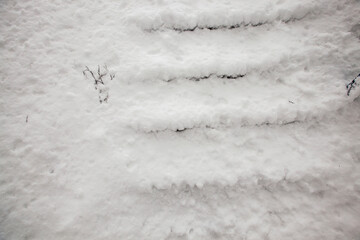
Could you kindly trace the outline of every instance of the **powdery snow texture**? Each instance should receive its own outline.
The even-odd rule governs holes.
[[[300,239],[360,239],[360,209],[360,87],[354,88],[348,98],[345,87],[359,72],[360,55],[358,25],[360,2],[354,0],[304,1],[278,0],[204,1],[177,0],[141,1],[23,1],[16,0],[0,2],[0,77],[2,93],[0,99],[0,157],[0,239]],[[100,104],[93,80],[82,75],[85,65],[94,70],[106,64],[116,79],[105,81],[109,96],[108,103]]]

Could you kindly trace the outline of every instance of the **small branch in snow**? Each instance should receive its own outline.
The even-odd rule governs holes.
[[[101,71],[101,69],[99,65],[98,66],[97,70],[95,73],[87,67],[89,66],[85,66],[85,70],[83,70],[83,74],[86,78],[87,77],[87,73],[90,73],[94,81],[94,85],[96,90],[98,90],[99,94],[99,101],[100,103],[105,102],[107,102],[109,98],[109,91],[108,87],[104,86],[106,85],[104,79],[107,75],[109,76],[110,80],[113,80],[115,78],[115,74],[113,74],[109,73],[109,71],[106,65],[103,66],[103,69],[105,69],[105,71]]]
[[[87,66],[85,66],[86,68],[87,69],[83,70],[83,75],[86,76],[86,72],[89,72],[94,80],[95,89],[97,89],[99,83],[103,85],[105,85],[103,80],[102,78],[108,73],[107,70],[106,66],[104,67],[106,71],[105,73],[101,73],[100,67],[98,64],[98,68],[97,72],[98,76],[95,76],[94,72],[90,70]]]
[[[348,89],[347,94],[347,96],[349,96],[352,89],[355,88],[356,85],[358,85],[356,82],[356,80],[359,76],[360,78],[360,73],[358,76],[354,78],[351,82],[346,85],[347,91]]]
[[[115,78],[115,74],[110,74],[109,77],[110,75],[110,80],[113,80]]]

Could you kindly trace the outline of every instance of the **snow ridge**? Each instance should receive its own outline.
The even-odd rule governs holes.
[[[165,23],[158,27],[153,28],[149,29],[143,29],[146,31],[151,32],[169,30],[173,30],[177,32],[192,32],[198,30],[208,30],[212,31],[219,30],[231,30],[244,27],[256,27],[261,26],[266,24],[270,24],[278,20],[284,23],[288,23],[302,20],[304,18],[311,13],[305,13],[305,15],[300,17],[291,17],[287,19],[280,19],[282,18],[269,20],[262,22],[258,22],[254,23],[250,22],[244,22],[238,23],[231,25],[212,25],[214,26],[198,25],[198,24],[193,27],[189,28],[184,28],[176,26],[169,26]]]
[[[133,6],[132,13],[128,18],[128,23],[134,23],[144,30],[151,31],[156,31],[164,29],[170,29],[181,32],[205,29],[213,30],[222,29],[231,29],[238,28],[242,26],[256,26],[277,21],[287,22],[300,20],[310,13],[318,11],[321,7],[321,3],[310,0],[304,1],[300,4],[292,1],[287,0],[275,2],[260,0],[255,3],[249,0],[237,1],[219,2],[197,1],[195,4],[188,1],[180,0],[174,2],[170,5],[158,5],[150,4],[140,12],[135,9],[136,3]],[[206,9],[200,7],[207,5]]]

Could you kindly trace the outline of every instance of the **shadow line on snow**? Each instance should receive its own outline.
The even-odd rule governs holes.
[[[210,73],[210,74],[197,77],[195,76],[190,77],[186,77],[184,78],[193,81],[198,81],[210,78],[210,77],[214,77],[222,79],[235,79],[242,78],[246,76],[246,74],[238,74],[232,75],[222,74]],[[163,81],[170,82],[181,78],[171,78]]]
[[[146,131],[146,133],[157,133],[169,131],[177,133],[182,133],[188,131],[200,129],[216,129],[227,128],[231,126],[227,126],[224,124],[219,124],[216,126],[207,125],[203,126],[195,125],[193,127],[189,127],[172,129],[168,128],[160,130],[154,130]],[[294,121],[290,121],[281,123],[271,123],[267,122],[256,124],[241,124],[238,126],[243,127],[254,127],[273,126],[285,126],[300,123],[302,122],[298,120],[292,120]]]
[[[175,31],[180,33],[185,32],[192,32],[198,30],[207,30],[211,31],[222,30],[230,30],[237,29],[243,27],[258,27],[266,24],[270,24],[274,22],[279,21],[285,23],[299,21],[305,18],[310,13],[307,13],[302,17],[297,18],[295,17],[283,20],[272,20],[256,23],[245,23],[245,22],[229,25],[215,25],[211,26],[205,25],[195,25],[194,27],[186,28],[171,26],[167,26],[164,24],[158,27],[148,29],[144,29],[145,31],[150,32],[154,32],[166,30],[170,30]]]

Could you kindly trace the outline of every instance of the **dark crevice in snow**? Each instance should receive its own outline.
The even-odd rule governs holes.
[[[144,131],[147,133],[158,133],[165,132],[169,131],[177,133],[181,133],[187,131],[198,129],[217,129],[214,127],[212,127],[208,125],[204,126],[198,126],[188,127],[172,129],[168,128],[159,130],[155,129],[154,130]]]
[[[294,124],[296,123],[300,123],[301,122],[297,120],[293,120],[293,121],[278,123],[273,123],[265,122],[260,124],[256,124],[253,126],[265,126],[263,125],[270,126],[282,126]],[[251,125],[244,125],[241,127],[246,127]]]
[[[174,132],[180,133],[186,131],[196,129],[206,128],[207,129],[216,129],[213,127],[211,127],[207,125],[208,126],[202,127],[196,127],[198,126],[186,128],[180,129],[176,129]],[[171,131],[173,131],[172,129]]]
[[[147,133],[156,133],[169,131],[177,133],[182,133],[182,132],[194,130],[199,129],[220,129],[229,127],[231,126],[226,126],[222,124],[218,124],[217,127],[213,127],[209,125],[203,126],[198,126],[188,127],[176,129],[171,129],[169,128],[161,130],[151,130]],[[298,120],[295,120],[286,122],[278,123],[273,123],[267,122],[256,124],[240,124],[241,127],[253,127],[272,126],[277,126],[281,127],[283,126],[290,125],[298,123],[300,123],[302,122]]]
[[[193,81],[199,81],[205,79],[207,79],[211,77],[214,77],[222,79],[236,79],[241,78],[247,75],[245,74],[239,74],[229,75],[225,74],[219,75],[220,74],[210,73],[212,74],[196,77],[194,76],[190,77],[186,77],[184,78]],[[170,82],[175,80],[179,78],[172,78],[164,81],[169,82]]]
[[[173,28],[167,27],[167,29],[173,30],[179,32],[191,32],[197,30],[211,30],[209,31],[216,30],[221,30],[226,29],[230,30],[235,29],[242,27],[246,27],[248,26],[255,27],[263,25],[268,23],[270,22],[259,22],[261,23],[254,24],[250,23],[244,24],[245,23],[240,24],[230,25],[209,26],[202,26],[196,25],[195,27],[191,28],[183,28],[171,27]]]
[[[182,130],[178,129],[174,132],[182,132],[188,130],[190,128],[183,128],[185,129],[180,129]]]
[[[254,126],[258,127],[267,126],[281,126],[279,127],[283,126],[299,123],[300,123],[302,122],[298,120],[294,120],[292,121],[291,121],[276,123],[265,122],[261,123],[252,125],[250,124],[244,124],[240,126],[243,127],[249,127]]]
[[[281,124],[284,125],[288,125],[298,123],[300,123],[300,121],[295,120],[293,121],[288,122]]]
[[[152,32],[160,31],[165,30],[171,30],[179,32],[192,32],[196,30],[208,30],[212,31],[217,30],[228,30],[237,29],[243,27],[256,27],[261,26],[266,24],[270,24],[274,22],[274,20],[271,20],[262,22],[254,23],[245,23],[245,22],[229,25],[216,25],[212,26],[204,25],[196,25],[193,27],[188,27],[190,28],[183,27],[167,26],[164,24],[158,27],[153,28],[149,29],[145,29],[145,31]],[[295,17],[283,20],[278,20],[284,23],[294,22],[297,21],[301,20],[306,17],[309,13],[308,13],[303,16],[297,18]]]

